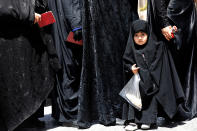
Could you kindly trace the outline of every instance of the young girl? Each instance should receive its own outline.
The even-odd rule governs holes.
[[[158,113],[158,106],[161,106],[163,110],[169,118],[172,118],[175,114],[179,103],[184,97],[180,82],[175,69],[174,64],[165,44],[165,43],[161,42],[157,42],[155,37],[149,30],[147,22],[142,20],[137,20],[132,23],[131,27],[130,34],[125,52],[123,58],[124,62],[124,66],[127,78],[130,79],[133,74],[139,73],[141,79],[139,85],[142,102],[142,110],[140,111],[136,110],[135,108],[130,105],[126,108],[129,108],[127,112],[123,113],[128,117],[126,119],[137,124],[139,128],[146,129],[151,128],[151,126],[156,124],[157,117]]]

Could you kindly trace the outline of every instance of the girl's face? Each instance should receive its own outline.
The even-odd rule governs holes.
[[[137,45],[143,45],[147,42],[148,38],[148,37],[147,33],[141,31],[139,32],[134,34],[134,40]]]

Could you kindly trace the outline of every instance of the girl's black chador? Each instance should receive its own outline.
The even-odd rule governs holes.
[[[161,41],[157,41],[153,33],[150,32],[146,21],[138,20],[133,22],[131,27],[130,34],[125,52],[123,57],[124,61],[124,67],[126,74],[126,78],[130,79],[133,74],[131,70],[131,66],[135,64],[140,68],[138,72],[140,76],[141,80],[139,84],[140,91],[142,99],[142,111],[138,111],[130,106],[129,108],[129,112],[127,116],[127,120],[132,120],[138,124],[146,124],[148,125],[155,124],[157,119],[157,115],[159,111],[157,106],[161,106],[170,119],[175,115],[178,105],[178,99],[184,99],[184,96],[180,82],[170,53],[169,53],[165,43]],[[134,34],[140,32],[144,32],[149,35],[146,43],[142,45],[135,43],[134,38]]]

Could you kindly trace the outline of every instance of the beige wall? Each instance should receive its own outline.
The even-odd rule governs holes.
[[[147,0],[138,0],[138,12],[140,19],[146,20],[147,16]]]

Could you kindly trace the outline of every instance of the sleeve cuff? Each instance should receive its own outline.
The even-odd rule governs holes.
[[[71,31],[73,32],[77,30],[83,29],[81,28],[83,27],[79,27],[75,28]]]
[[[168,20],[164,20],[161,24],[161,29],[162,29],[166,27],[171,25],[169,21]]]

